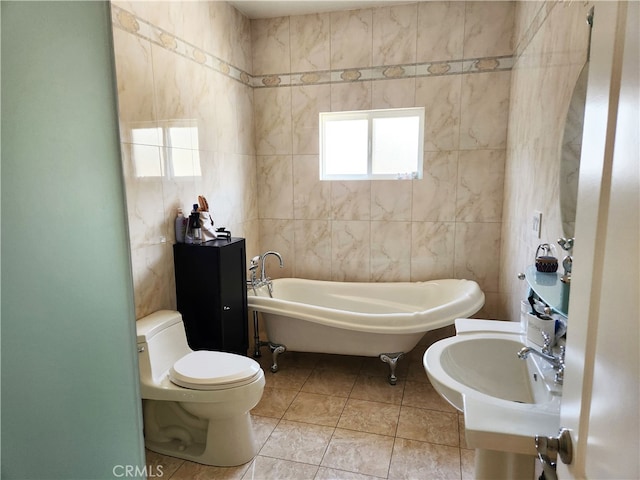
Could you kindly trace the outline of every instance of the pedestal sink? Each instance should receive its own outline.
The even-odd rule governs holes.
[[[533,478],[536,451],[534,441],[535,435],[556,435],[559,428],[561,386],[554,382],[554,369],[544,361],[531,356],[525,360],[518,358],[517,352],[525,346],[536,346],[528,343],[527,338],[516,333],[502,333],[495,331],[489,333],[465,333],[436,342],[425,353],[423,363],[428,376],[435,389],[450,403],[459,410],[464,412],[467,446],[476,449],[476,478],[508,479],[523,478]]]

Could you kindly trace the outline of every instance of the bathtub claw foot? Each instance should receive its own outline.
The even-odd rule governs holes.
[[[384,353],[379,355],[380,360],[385,363],[389,364],[389,376],[388,378],[390,385],[396,385],[397,381],[397,378],[395,374],[397,363],[404,355],[404,352],[400,352],[396,353]]]
[[[271,343],[269,343],[269,347],[272,353],[272,359],[273,363],[270,369],[272,373],[276,373],[277,372],[279,368],[277,362],[278,355],[285,352],[286,351],[286,347],[284,345],[280,345]]]

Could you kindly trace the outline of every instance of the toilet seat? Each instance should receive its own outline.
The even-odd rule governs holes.
[[[189,353],[174,363],[169,372],[169,378],[171,382],[182,387],[197,390],[219,390],[239,387],[251,383],[260,375],[261,369],[258,363],[250,358],[235,354],[213,351],[200,350]]]

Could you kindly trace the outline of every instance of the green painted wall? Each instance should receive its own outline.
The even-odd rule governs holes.
[[[144,457],[136,355],[133,293],[117,123],[117,112],[109,8],[107,2],[1,2],[1,138],[2,142],[1,185],[1,318],[2,396],[1,400],[2,478],[72,479],[113,478],[125,472],[116,465],[131,465],[143,471]]]

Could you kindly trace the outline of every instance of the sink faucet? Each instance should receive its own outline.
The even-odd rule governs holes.
[[[564,370],[565,366],[564,360],[565,356],[565,345],[560,346],[560,350],[557,356],[552,353],[550,337],[546,332],[543,332],[544,346],[541,352],[531,347],[523,347],[517,354],[518,358],[525,359],[531,354],[539,357],[550,363],[556,372],[555,375],[555,381],[558,385],[563,383]]]

